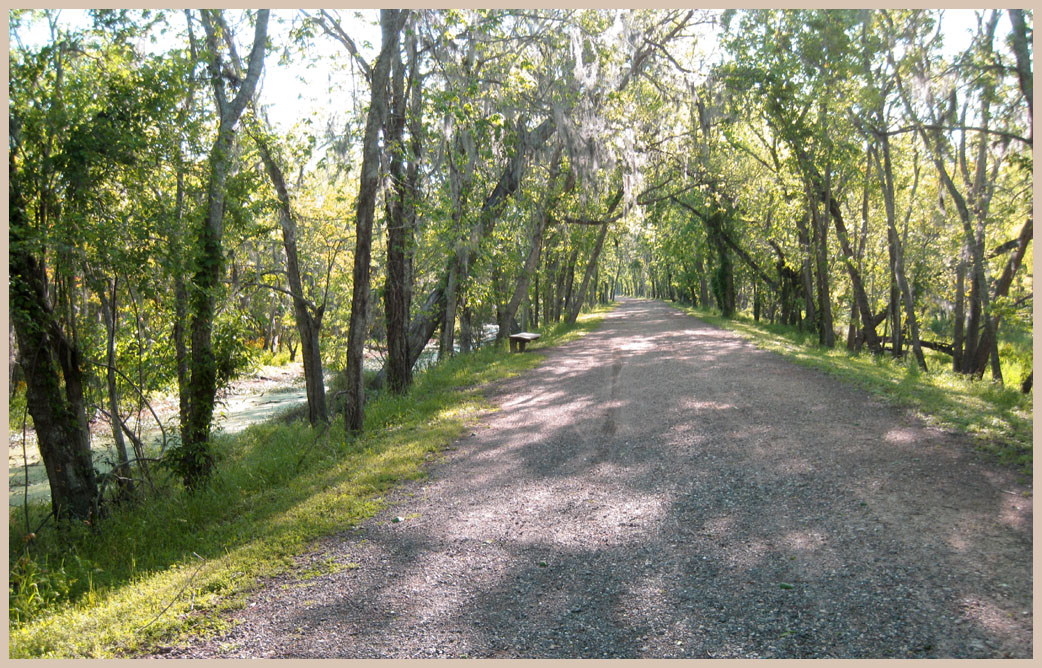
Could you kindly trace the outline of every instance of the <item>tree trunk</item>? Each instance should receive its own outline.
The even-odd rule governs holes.
[[[827,260],[827,213],[821,214],[818,210],[818,203],[812,199],[809,204],[813,210],[812,218],[814,247],[815,269],[818,301],[817,326],[820,344],[830,348],[834,346],[834,336],[829,279]]]
[[[544,301],[544,323],[548,326],[556,322],[556,318],[555,309],[557,301],[556,278],[558,271],[559,256],[555,252],[552,263],[549,260],[549,253],[545,264],[546,274]]]
[[[901,301],[901,295],[898,283],[896,267],[897,257],[896,245],[899,241],[894,231],[888,228],[888,258],[889,280],[890,286],[889,290],[888,309],[891,332],[891,354],[895,359],[903,356],[903,337],[900,307]]]
[[[898,234],[896,224],[896,200],[889,141],[889,136],[883,135],[880,139],[882,154],[882,163],[877,163],[883,185],[884,201],[888,227],[888,242],[892,263],[892,272],[905,307],[905,311],[914,354],[917,364],[925,372],[927,367],[921,345],[914,305],[914,299],[907,279],[904,265],[902,241]],[[899,314],[895,312],[893,321],[895,356],[899,354],[901,335]],[[916,171],[916,183],[912,189],[913,196],[918,182],[918,171]],[[894,300],[893,289],[891,299]]]
[[[814,289],[810,239],[808,227],[809,212],[806,217],[797,217],[798,237],[802,252],[801,275],[804,309],[805,314],[804,319],[807,323],[817,323],[817,316],[814,304]]]
[[[460,328],[460,349],[461,353],[469,353],[473,346],[472,310],[470,308],[468,300],[465,295],[460,302],[459,312]]]
[[[854,297],[864,324],[863,341],[873,353],[878,353],[881,348],[872,321],[871,307],[863,283],[860,273],[854,265],[854,255],[849,240],[839,203],[830,197],[829,212],[833,220],[840,246],[845,258],[845,264],[853,287]]]
[[[509,333],[510,324],[514,319],[523,298],[527,295],[529,283],[539,262],[542,244],[542,238],[548,219],[546,209],[541,209],[536,215],[537,221],[531,237],[530,246],[526,261],[518,280],[510,300],[503,309],[499,319],[499,331],[497,335],[497,340],[501,340]],[[536,311],[538,311],[538,278],[536,284]]]
[[[568,310],[565,322],[569,325],[574,324],[582,307],[591,277],[596,268],[603,245],[608,229],[609,223],[604,223],[602,225],[586,268],[577,293],[571,300],[571,305]],[[569,287],[571,287],[571,281],[569,281]],[[611,210],[608,211],[610,216]]]
[[[956,272],[956,290],[953,320],[953,371],[962,373],[963,367],[964,343],[965,311],[965,278],[967,265],[964,248],[957,263]]]
[[[445,294],[445,305],[441,327],[441,335],[439,340],[438,361],[451,357],[453,353],[456,314],[458,307],[458,295],[459,279],[461,271],[459,254],[456,254],[451,261],[446,283]]]
[[[249,62],[248,73],[233,101],[228,102],[224,75],[217,48],[217,28],[212,17],[204,10],[202,15],[210,54],[210,71],[220,118],[217,136],[211,152],[207,213],[197,231],[195,271],[189,296],[192,352],[189,382],[189,409],[186,423],[182,423],[181,471],[185,487],[193,490],[209,476],[213,463],[210,433],[217,383],[217,365],[212,342],[212,330],[216,298],[224,263],[222,244],[225,185],[232,160],[231,150],[234,138],[234,128],[248,100],[252,98],[262,66],[266,39],[269,10],[259,10],[256,19],[254,43]]]
[[[560,165],[561,151],[559,147],[551,161],[550,171],[546,185],[546,195],[542,204],[536,215],[536,221],[532,234],[526,261],[518,280],[510,300],[500,314],[497,341],[502,340],[509,331],[510,326],[523,299],[527,297],[529,284],[539,264],[544,234],[549,217],[547,209],[550,205],[550,196],[555,188]],[[536,301],[535,310],[538,314],[538,279],[536,279]]]
[[[995,286],[994,300],[1007,296],[1013,279],[1021,264],[1028,245],[1033,237],[1033,219],[1028,218],[1022,227],[1018,237],[1018,246],[1007,262],[1001,275]],[[993,354],[997,363],[997,330],[1000,320],[1000,316],[992,316],[987,319],[987,324],[976,347],[976,356],[973,362],[973,372],[978,378],[982,377],[986,368],[989,354]],[[1001,381],[1001,372],[993,368],[993,379]]]
[[[189,390],[188,386],[189,360],[185,335],[185,325],[187,321],[187,290],[182,273],[184,265],[179,230],[171,239],[171,249],[175,264],[172,269],[174,285],[174,312],[173,335],[179,404],[179,425],[187,424],[189,409]],[[183,174],[179,169],[176,201],[178,230],[183,218]]]
[[[563,296],[561,309],[566,317],[571,308],[573,293],[575,270],[575,264],[578,254],[578,248],[574,248],[568,264],[564,271]]]
[[[118,478],[118,485],[121,495],[133,493],[134,488],[126,445],[122,429],[116,378],[116,364],[115,341],[118,318],[118,310],[117,295],[118,283],[116,279],[111,279],[108,287],[111,291],[111,297],[107,296],[105,287],[98,291],[106,326],[107,343],[106,348],[106,383],[110,420],[110,425],[118,459],[115,471]]]
[[[696,269],[698,273],[699,287],[699,296],[698,301],[700,306],[704,308],[708,308],[709,302],[709,287],[705,271],[704,258],[702,252],[696,252],[695,258],[696,262]]]
[[[189,371],[189,358],[187,349],[185,328],[187,321],[188,298],[184,277],[186,273],[182,231],[185,227],[185,181],[186,167],[182,148],[179,144],[176,156],[175,223],[169,239],[169,250],[174,290],[174,314],[173,333],[179,404],[179,426],[187,424],[189,409],[188,375]],[[184,103],[178,112],[177,123],[182,126],[186,123],[193,106],[196,88],[194,79],[187,87]],[[190,42],[190,53],[193,60],[199,55],[194,32],[192,26],[193,22],[190,10],[184,9]]]
[[[723,227],[723,215],[719,212],[715,212],[703,218],[708,229],[708,235],[717,253],[718,265],[714,271],[711,283],[713,293],[722,316],[726,318],[732,317],[735,311],[735,297],[733,263],[729,254]]]
[[[1008,13],[1012,29],[1011,39],[1016,61],[1016,69],[1021,90],[1028,108],[1029,139],[1033,140],[1033,85],[1032,58],[1029,52],[1025,15],[1023,9],[1009,9]]]
[[[346,369],[345,427],[350,432],[360,433],[364,426],[364,397],[363,376],[364,346],[370,309],[370,273],[372,230],[377,191],[379,184],[380,153],[379,136],[387,110],[387,88],[392,56],[398,49],[399,34],[402,27],[402,10],[381,9],[382,49],[372,72],[371,89],[371,101],[364,135],[358,199],[356,211],[356,241],[353,272],[353,293],[348,338],[348,347]]]
[[[387,275],[384,294],[388,352],[387,369],[387,382],[389,390],[395,394],[403,394],[412,383],[412,365],[410,360],[408,338],[408,325],[412,294],[410,270],[410,250],[414,244],[416,199],[418,191],[419,162],[422,145],[422,84],[417,71],[417,48],[415,34],[410,31],[407,37],[409,88],[408,94],[403,91],[404,73],[400,57],[395,57],[391,109],[387,143],[400,148],[392,152],[390,175],[393,195],[389,199],[387,218]],[[402,182],[402,137],[406,121],[406,97],[411,98],[409,162]]]
[[[495,223],[509,199],[519,187],[527,155],[542,145],[556,130],[552,119],[546,119],[530,133],[524,133],[517,149],[510,158],[496,186],[485,201],[480,214],[480,240],[487,239],[492,233]],[[446,309],[446,299],[447,271],[446,278],[438,283],[427,296],[417,315],[410,324],[409,333],[409,344],[411,365],[415,364],[427,343],[443,320]],[[383,384],[386,374],[385,368],[377,377],[373,385],[378,387]]]
[[[16,334],[19,365],[25,376],[27,409],[33,419],[39,451],[49,481],[52,510],[56,517],[90,520],[96,504],[98,491],[89,443],[82,387],[79,350],[66,339],[60,328],[47,295],[47,277],[41,264],[29,250],[31,241],[25,205],[19,185],[14,155],[13,150],[9,154],[9,237],[10,315]]]
[[[257,144],[279,202],[279,216],[286,258],[286,269],[292,300],[295,320],[301,343],[305,382],[307,394],[309,424],[313,425],[329,420],[325,393],[321,355],[319,340],[324,306],[315,307],[304,297],[299,264],[297,241],[297,225],[292,209],[283,171],[271,154],[265,140],[258,138]]]

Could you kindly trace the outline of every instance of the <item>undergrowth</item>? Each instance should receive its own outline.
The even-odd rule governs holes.
[[[835,348],[830,349],[818,344],[816,334],[788,326],[755,321],[744,314],[728,320],[706,310],[674,305],[684,311],[714,325],[731,330],[754,342],[758,347],[779,353],[800,364],[818,369],[851,383],[898,406],[910,408],[930,423],[968,433],[976,437],[980,448],[1023,473],[1030,474],[1032,467],[1032,396],[1021,393],[1016,386],[1004,386],[989,380],[978,381],[951,371],[951,358],[926,349],[928,372],[922,372],[911,358],[903,360],[887,355],[853,354],[838,341]],[[1030,352],[1025,360],[1011,355],[1016,368],[1010,367],[1011,375],[1031,366]]]
[[[347,437],[339,420],[327,428],[313,429],[305,423],[274,419],[232,436],[214,438],[219,460],[212,482],[190,495],[170,475],[148,499],[116,508],[94,527],[71,523],[48,525],[35,537],[27,536],[22,509],[11,509],[9,550],[10,657],[110,657],[135,655],[157,645],[175,642],[191,633],[203,635],[220,631],[226,623],[221,613],[241,605],[260,579],[290,569],[296,557],[316,538],[347,530],[383,507],[383,494],[397,482],[423,476],[426,462],[461,434],[467,422],[489,407],[482,398],[481,386],[537,365],[539,354],[510,354],[502,344],[455,357],[418,374],[413,388],[405,396],[379,395],[367,402],[365,436]],[[596,327],[605,308],[581,316],[574,327],[554,326],[529,351],[574,339]],[[34,528],[49,510],[43,504],[30,507],[30,524]]]

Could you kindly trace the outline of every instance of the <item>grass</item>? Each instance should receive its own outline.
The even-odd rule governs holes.
[[[995,456],[1002,462],[1030,476],[1032,465],[1032,397],[1019,392],[1017,387],[1005,387],[987,380],[975,381],[950,370],[951,358],[926,349],[928,372],[922,372],[912,360],[896,360],[888,355],[852,354],[840,343],[831,349],[818,345],[815,333],[798,331],[795,327],[755,322],[744,314],[728,320],[706,310],[674,306],[709,323],[735,332],[762,348],[779,353],[799,364],[820,370],[853,384],[895,405],[911,409],[929,423],[974,435],[981,449]],[[1009,354],[1015,365],[1025,364],[1017,355]],[[1017,369],[1011,368],[1003,374],[1018,373]],[[1025,366],[1030,370],[1029,355]]]
[[[224,612],[240,606],[262,578],[286,571],[315,539],[348,529],[384,507],[383,494],[398,482],[423,476],[427,462],[462,433],[467,422],[489,407],[480,394],[482,386],[537,365],[540,354],[510,355],[504,345],[453,358],[418,375],[413,389],[405,396],[380,395],[367,403],[365,436],[347,438],[338,420],[326,431],[275,419],[215,441],[219,464],[210,486],[187,495],[174,481],[162,481],[159,493],[142,502],[118,507],[95,527],[71,524],[50,525],[28,542],[21,509],[11,510],[9,547],[10,657],[115,657],[133,655],[161,643],[177,642],[190,634],[211,634],[225,628]],[[574,327],[554,326],[531,351],[571,340],[596,327],[605,308],[583,315]],[[48,510],[39,504],[31,508],[34,526]],[[326,564],[323,569],[351,567]]]

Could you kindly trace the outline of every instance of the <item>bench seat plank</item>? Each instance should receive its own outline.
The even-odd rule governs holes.
[[[518,352],[525,352],[526,343],[539,339],[542,334],[527,332],[521,332],[509,335],[510,350]]]

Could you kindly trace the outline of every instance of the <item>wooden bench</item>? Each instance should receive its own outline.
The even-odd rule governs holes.
[[[511,352],[524,352],[527,343],[536,340],[542,335],[538,333],[520,332],[509,336],[509,343]]]

